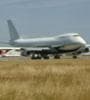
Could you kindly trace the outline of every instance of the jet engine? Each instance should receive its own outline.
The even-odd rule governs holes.
[[[84,52],[89,52],[90,50],[88,47],[84,49]]]
[[[21,56],[29,56],[30,55],[30,51],[29,51],[22,49],[21,50]]]

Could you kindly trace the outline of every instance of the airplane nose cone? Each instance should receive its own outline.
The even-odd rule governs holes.
[[[81,38],[80,41],[81,44],[86,45],[87,44],[85,40]]]
[[[76,40],[77,42],[83,45],[86,45],[86,41],[81,37],[77,37]]]

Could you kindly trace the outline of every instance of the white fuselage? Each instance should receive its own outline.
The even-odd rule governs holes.
[[[72,33],[68,34],[62,35],[57,36],[44,38],[40,38],[26,39],[18,39],[14,41],[13,41],[11,45],[17,46],[20,47],[50,47],[48,48],[53,47],[60,47],[60,49],[65,50],[73,50],[73,49],[85,47],[86,43],[84,39],[77,33]]]

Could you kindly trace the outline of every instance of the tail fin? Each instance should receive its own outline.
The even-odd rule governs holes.
[[[20,38],[18,33],[11,20],[7,20],[9,30],[10,34],[10,40],[13,41]]]

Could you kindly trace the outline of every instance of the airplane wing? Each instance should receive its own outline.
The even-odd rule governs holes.
[[[18,47],[0,47],[0,50],[14,50],[12,49],[16,50],[20,50],[20,48]]]
[[[59,44],[57,45],[52,45],[52,48],[59,48],[65,46],[61,44],[62,45]]]
[[[31,51],[40,51],[44,49],[45,50],[49,50],[51,48],[45,47],[30,47],[28,48],[20,48],[20,50],[24,50]]]

